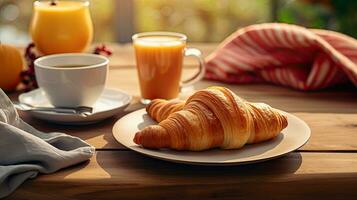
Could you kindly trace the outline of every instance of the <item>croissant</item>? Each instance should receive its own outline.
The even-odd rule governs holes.
[[[185,102],[176,101],[172,102],[164,100],[153,100],[147,107],[147,113],[160,124],[156,125],[151,125],[136,133],[134,139],[135,143],[144,147],[156,149],[161,148],[168,148],[178,150],[182,150],[199,151],[213,148],[232,149],[237,149],[242,147],[246,144],[250,144],[262,142],[276,137],[288,124],[286,116],[268,105],[263,103],[250,103],[239,97],[227,88],[221,87],[209,87],[209,88],[196,92]]]
[[[162,99],[156,99],[152,101],[146,106],[146,110],[147,112],[151,117],[152,118],[158,122],[160,122],[167,118],[170,114],[180,110],[184,107],[185,103],[184,101],[177,100],[169,101]]]

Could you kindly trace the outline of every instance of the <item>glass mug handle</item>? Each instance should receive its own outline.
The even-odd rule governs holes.
[[[186,48],[184,51],[184,56],[190,56],[194,57],[198,60],[199,64],[199,71],[194,75],[190,78],[181,82],[180,88],[181,90],[184,88],[191,86],[202,79],[205,73],[205,64],[203,59],[201,55],[201,51],[195,48]]]

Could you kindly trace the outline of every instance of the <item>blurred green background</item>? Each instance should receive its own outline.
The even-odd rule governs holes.
[[[181,32],[187,34],[191,42],[219,42],[237,29],[251,24],[276,21],[297,24],[313,28],[320,28],[334,30],[342,32],[356,38],[357,34],[357,0],[90,0],[91,4],[91,14],[95,29],[95,42],[131,42],[130,37],[134,32],[155,31],[161,30]],[[27,0],[0,0],[0,40],[5,43],[24,44],[30,42],[28,31],[32,13],[32,5],[33,1]]]

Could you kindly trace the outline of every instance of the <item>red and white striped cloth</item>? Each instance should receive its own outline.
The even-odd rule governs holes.
[[[268,23],[266,24],[253,25],[241,29],[234,33],[229,37],[210,55],[206,59],[207,71],[205,77],[208,79],[217,80],[232,83],[242,83],[269,82],[290,87],[301,90],[315,90],[350,81],[357,87],[357,40],[340,33],[325,30],[309,29],[294,25],[275,23]]]

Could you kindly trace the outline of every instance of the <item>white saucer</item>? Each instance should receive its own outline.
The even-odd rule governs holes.
[[[102,94],[97,101],[93,107],[93,113],[86,117],[78,115],[72,114],[65,114],[49,112],[35,111],[26,111],[34,117],[44,120],[62,124],[87,124],[96,122],[112,116],[118,113],[123,111],[130,103],[132,99],[130,95],[120,90],[114,89],[105,88]],[[19,102],[29,104],[33,106],[52,106],[49,102],[44,93],[42,89],[36,89],[29,92],[21,94],[19,97]]]
[[[200,152],[180,151],[165,149],[156,150],[143,148],[135,144],[133,140],[136,132],[152,124],[158,124],[146,113],[145,109],[142,109],[128,114],[117,121],[113,128],[113,134],[115,139],[124,146],[130,149],[147,156],[168,161],[188,164],[201,165],[215,165],[219,166],[226,165],[238,165],[259,162],[275,158],[282,156],[299,148],[308,141],[311,132],[309,126],[304,121],[293,115],[282,111],[288,118],[288,126],[283,130],[279,136],[269,141],[256,144],[247,145],[240,149],[236,150],[230,150],[214,149]]]

